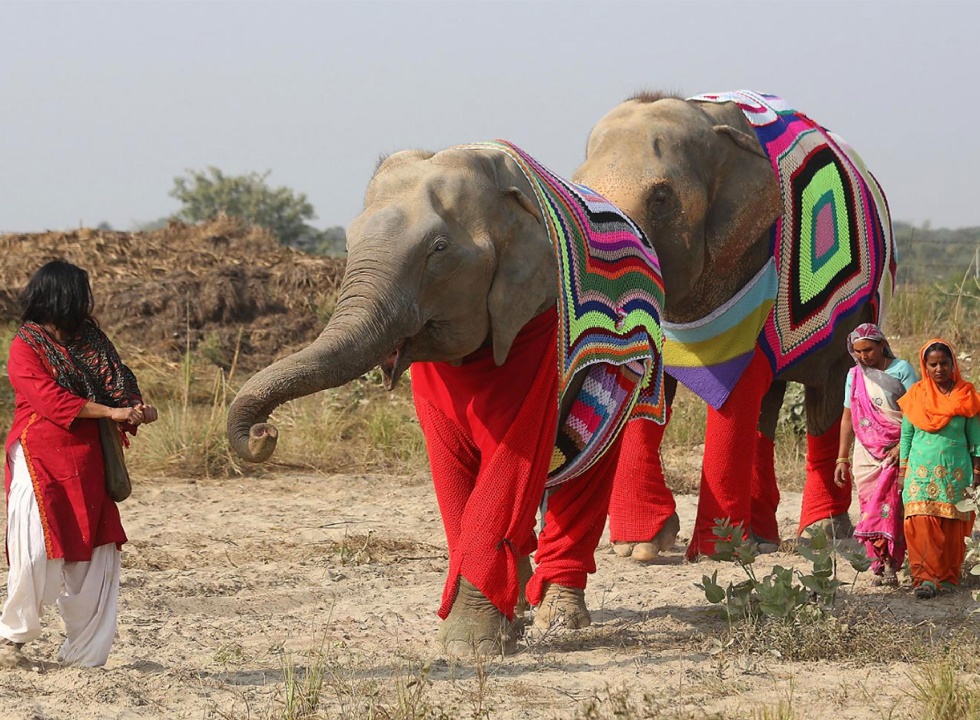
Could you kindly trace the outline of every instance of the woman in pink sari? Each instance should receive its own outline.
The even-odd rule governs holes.
[[[857,487],[860,509],[860,519],[853,536],[865,544],[868,556],[873,560],[874,585],[898,586],[896,571],[902,566],[906,550],[903,528],[902,488],[898,472],[898,459],[902,417],[897,401],[917,380],[915,370],[904,360],[896,359],[880,329],[873,322],[859,325],[848,337],[848,348],[857,363],[847,376],[835,481],[840,488],[852,481]],[[850,457],[853,442],[853,463]]]

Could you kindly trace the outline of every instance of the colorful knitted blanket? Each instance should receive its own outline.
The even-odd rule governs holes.
[[[501,140],[470,145],[463,148],[498,150],[513,158],[533,187],[554,248],[560,283],[558,305],[559,407],[574,376],[585,371],[586,379],[557,438],[549,474],[548,487],[555,486],[589,468],[611,444],[629,417],[644,417],[662,423],[664,418],[661,316],[663,285],[659,263],[650,241],[630,219],[596,192],[558,177],[513,144]]]
[[[699,102],[736,102],[754,129],[780,184],[784,210],[770,230],[771,260],[735,297],[703,319],[684,325],[664,324],[666,370],[712,406],[719,409],[750,362],[757,340],[777,375],[831,340],[838,323],[866,304],[871,306],[874,323],[883,315],[894,288],[895,250],[887,204],[882,190],[859,156],[839,137],[797,111],[777,96],[744,91],[701,95],[688,99]]]

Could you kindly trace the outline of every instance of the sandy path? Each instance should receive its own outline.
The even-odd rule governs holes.
[[[615,696],[627,687],[638,702],[649,693],[649,706],[696,718],[719,712],[730,718],[749,717],[765,704],[789,702],[808,719],[902,717],[909,667],[902,663],[850,666],[846,663],[784,663],[775,657],[711,655],[711,637],[726,637],[726,626],[712,614],[694,582],[718,568],[720,579],[738,579],[737,569],[717,563],[685,564],[680,546],[652,567],[617,559],[605,543],[598,552],[599,569],[586,593],[596,623],[588,630],[527,639],[525,651],[511,659],[488,662],[481,672],[438,657],[435,610],[441,590],[446,557],[441,525],[430,486],[424,478],[284,476],[260,480],[144,483],[121,508],[131,542],[125,547],[119,636],[105,670],[63,668],[51,662],[61,640],[61,623],[51,610],[45,635],[26,649],[36,668],[0,673],[0,718],[32,720],[128,718],[267,718],[283,707],[283,659],[302,667],[310,664],[310,650],[320,650],[331,672],[321,702],[334,710],[320,717],[361,717],[355,710],[343,715],[346,692],[363,699],[374,692],[391,708],[395,691],[429,663],[420,706],[441,707],[448,717],[573,718],[584,702],[610,688]],[[916,623],[961,624],[969,606],[966,595],[939,598],[930,605],[913,602],[907,590],[878,592],[862,576],[855,589],[883,611]],[[792,533],[800,495],[785,492],[781,520],[785,535]],[[695,498],[678,498],[683,533],[693,520]],[[776,552],[760,564],[801,565],[800,557]]]

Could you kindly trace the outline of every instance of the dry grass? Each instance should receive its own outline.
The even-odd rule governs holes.
[[[924,665],[909,677],[913,689],[910,693],[920,712],[917,716],[923,720],[980,720],[980,684],[975,677],[966,679],[953,662],[946,657]]]
[[[880,607],[860,596],[850,596],[838,602],[833,615],[798,616],[788,623],[767,618],[735,625],[724,643],[730,653],[769,656],[792,662],[845,661],[859,667],[899,662],[918,663],[933,659],[939,654],[968,662],[980,640],[977,624],[968,622],[939,625],[912,624],[892,617]]]

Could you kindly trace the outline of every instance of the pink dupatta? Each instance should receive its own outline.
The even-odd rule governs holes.
[[[890,565],[895,569],[900,568],[905,557],[906,547],[903,529],[903,509],[901,489],[898,482],[899,474],[898,463],[882,468],[869,493],[863,498],[859,490],[861,517],[853,536],[866,543],[868,556],[879,561],[882,553],[875,548],[886,549]],[[872,382],[859,365],[852,369],[851,415],[856,438],[873,457],[879,460],[884,458],[889,448],[900,441],[901,426],[883,412],[871,398],[866,383]],[[895,393],[879,385],[880,392],[894,407]],[[900,385],[897,379],[888,377]]]

